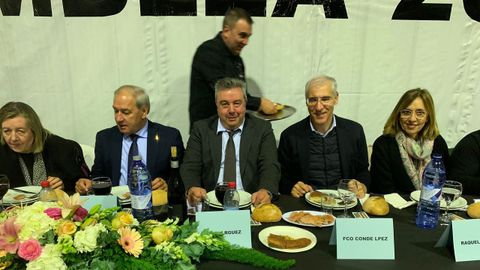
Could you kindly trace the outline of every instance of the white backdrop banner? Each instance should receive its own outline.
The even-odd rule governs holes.
[[[46,127],[56,134],[93,146],[97,131],[114,125],[112,105],[113,91],[122,84],[134,84],[145,88],[151,97],[152,108],[149,119],[180,129],[185,143],[188,138],[188,108],[190,67],[194,51],[203,41],[213,38],[221,28],[222,15],[231,3],[249,10],[254,16],[253,35],[243,53],[250,92],[297,108],[297,113],[288,119],[272,122],[277,139],[284,129],[307,115],[304,98],[304,83],[317,74],[327,74],[336,78],[339,85],[340,101],[335,110],[336,114],[360,122],[364,127],[369,145],[382,133],[384,123],[403,91],[418,87],[429,89],[434,97],[440,130],[451,148],[467,133],[480,128],[479,112],[480,102],[480,0],[336,0],[253,0],[237,1],[215,0],[32,0],[0,0],[0,102],[21,101],[28,103],[37,111]]]

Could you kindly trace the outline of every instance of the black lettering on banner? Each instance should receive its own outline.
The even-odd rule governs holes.
[[[440,20],[449,21],[450,19],[452,4],[447,4],[431,3],[423,4],[424,0],[401,0],[397,6],[392,16],[392,20]]]
[[[480,22],[480,0],[463,0],[464,7],[465,11],[470,18],[478,22]]]
[[[235,7],[239,7],[245,9],[251,16],[264,17],[266,16],[266,0],[205,0],[206,16],[223,16],[229,8]]]
[[[196,0],[140,0],[140,8],[141,16],[197,16],[197,7]]]
[[[0,8],[4,16],[19,16],[21,7],[22,0],[0,0]],[[50,0],[32,0],[34,16],[52,16],[52,11],[51,4]]]
[[[325,16],[326,18],[341,19],[348,19],[347,10],[345,5],[344,0],[278,0],[272,14],[272,17],[294,17],[297,6],[301,4],[306,5],[323,5]]]
[[[117,14],[123,10],[126,4],[127,0],[63,0],[63,5],[64,13],[66,17],[92,17],[109,16]]]

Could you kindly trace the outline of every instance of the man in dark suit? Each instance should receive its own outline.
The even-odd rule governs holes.
[[[273,131],[269,122],[246,115],[246,95],[244,82],[240,80],[231,78],[225,78],[218,81],[215,86],[215,99],[217,110],[217,115],[195,123],[188,142],[184,160],[180,170],[187,192],[189,202],[199,201],[206,196],[206,192],[214,189],[217,182],[227,182],[232,178],[236,179],[237,188],[252,193],[252,203],[256,204],[270,202],[272,195],[278,193],[278,184],[280,177],[280,168],[277,159],[276,145]],[[229,136],[231,136],[234,143],[235,153],[234,162],[236,169],[233,177],[226,179],[226,154],[228,146]]]
[[[357,196],[363,197],[370,180],[368,169],[368,158],[366,141],[362,126],[356,122],[336,116],[333,111],[339,99],[336,80],[334,78],[322,75],[312,79],[305,85],[305,95],[307,108],[309,112],[309,116],[284,130],[281,135],[278,152],[282,175],[280,185],[280,192],[284,194],[290,194],[295,197],[301,197],[306,193],[318,188],[336,189],[339,179],[354,179],[349,183],[358,189]]]
[[[221,32],[216,35],[216,37],[205,42],[199,46],[194,56],[192,64],[190,82],[190,96],[189,107],[190,127],[192,127],[193,123],[199,120],[208,118],[216,114],[216,109],[214,95],[214,86],[218,79],[229,77],[236,78],[246,81],[244,64],[240,54],[242,50],[248,43],[249,39],[252,34],[252,27],[253,21],[249,14],[244,10],[240,8],[232,8],[227,11],[224,18]],[[247,91],[248,100],[246,105],[248,110],[260,110],[266,114],[273,114],[277,112],[275,104],[269,100],[265,98],[250,96]]]
[[[97,133],[95,146],[95,160],[92,169],[92,177],[105,176],[110,177],[114,186],[119,185],[126,185],[128,176],[128,161],[130,148],[135,141],[138,147],[138,153],[142,158],[143,163],[145,163],[153,180],[152,185],[153,189],[167,189],[167,185],[165,181],[169,175],[170,171],[170,150],[172,145],[177,147],[178,158],[182,159],[184,150],[181,134],[177,129],[149,121],[147,117],[150,109],[149,97],[142,88],[130,85],[124,85],[115,91],[113,104],[116,126],[101,131]],[[91,181],[87,180],[77,181],[76,188],[76,192],[85,193],[91,186]]]

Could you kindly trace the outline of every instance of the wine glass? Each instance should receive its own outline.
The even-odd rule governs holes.
[[[462,193],[463,189],[462,185],[460,182],[451,180],[447,180],[444,185],[442,189],[442,197],[445,201],[446,205],[445,211],[440,218],[440,220],[444,225],[449,224],[450,220],[450,214],[448,214],[448,211],[450,206],[452,202],[459,198]]]
[[[0,174],[0,205],[3,209],[3,198],[6,193],[7,193],[10,186],[9,180],[7,176],[3,174]]]
[[[356,199],[356,185],[349,184],[352,179],[341,179],[339,182],[337,190],[338,190],[339,197],[341,198],[344,205],[344,212],[343,214],[338,216],[338,217],[343,218],[350,218],[350,217],[347,212],[347,204],[352,201]]]
[[[228,183],[226,182],[218,182],[215,187],[215,195],[220,205],[223,205],[224,196],[226,191],[228,188]]]
[[[108,177],[103,176],[101,177],[97,177],[92,179],[92,188],[95,196],[96,195],[108,195],[111,193],[112,185],[111,179]]]

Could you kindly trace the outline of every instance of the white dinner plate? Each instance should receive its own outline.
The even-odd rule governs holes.
[[[342,210],[344,209],[344,205],[342,204],[342,200],[338,198],[338,192],[337,190],[319,189],[321,190],[316,190],[318,191],[327,194],[331,194],[335,199],[335,204],[328,206],[330,207],[334,210]],[[318,207],[322,207],[323,206],[319,203],[312,200],[311,200],[310,196],[310,192],[305,194],[305,198],[308,203],[314,206]],[[349,209],[354,207],[357,205],[358,201],[359,200],[355,199],[350,203],[348,203],[346,208]]]
[[[304,229],[292,226],[273,226],[266,228],[259,232],[258,236],[261,243],[270,248],[277,251],[289,253],[294,253],[306,251],[312,249],[316,244],[317,240],[314,234]],[[268,236],[272,233],[278,235],[286,235],[295,239],[302,238],[307,238],[311,240],[311,243],[307,246],[303,248],[293,249],[281,249],[268,246]]]
[[[302,210],[298,210],[296,211],[292,211],[285,213],[282,215],[282,219],[289,223],[301,226],[312,227],[326,227],[333,226],[334,223],[336,218],[332,215],[330,216],[332,216],[334,220],[330,224],[318,226],[312,224],[308,224],[300,223],[289,220],[290,215],[294,213],[295,212],[300,212],[300,211],[308,213],[312,215],[320,216],[323,215],[327,215],[327,213],[323,212],[316,211]]]
[[[459,197],[459,198],[452,202],[451,203],[449,209],[450,210],[456,210],[464,208],[467,204],[467,200],[462,197]],[[417,202],[419,201],[421,191],[419,190],[418,190],[411,192],[410,197],[413,200]],[[446,203],[444,199],[442,198],[440,202],[440,207],[442,210],[446,210]]]
[[[131,200],[129,196],[129,189],[127,185],[124,185],[120,186],[113,186],[111,190],[111,193],[119,198],[119,203],[122,205],[131,203]]]
[[[24,193],[10,189],[8,191],[3,198],[3,203],[6,204],[15,204],[28,203],[32,203],[38,200],[38,196],[34,196],[34,194],[26,193]],[[41,189],[41,187],[39,186],[23,186],[21,187],[16,187],[16,188],[27,191],[32,192],[38,193]],[[20,195],[24,195],[24,198],[20,199],[17,197]]]
[[[238,190],[240,197],[239,208],[243,208],[247,207],[251,205],[251,194],[247,192],[242,190]],[[212,207],[215,208],[223,208],[223,205],[217,199],[215,195],[215,191],[213,190],[207,193],[208,204]]]

